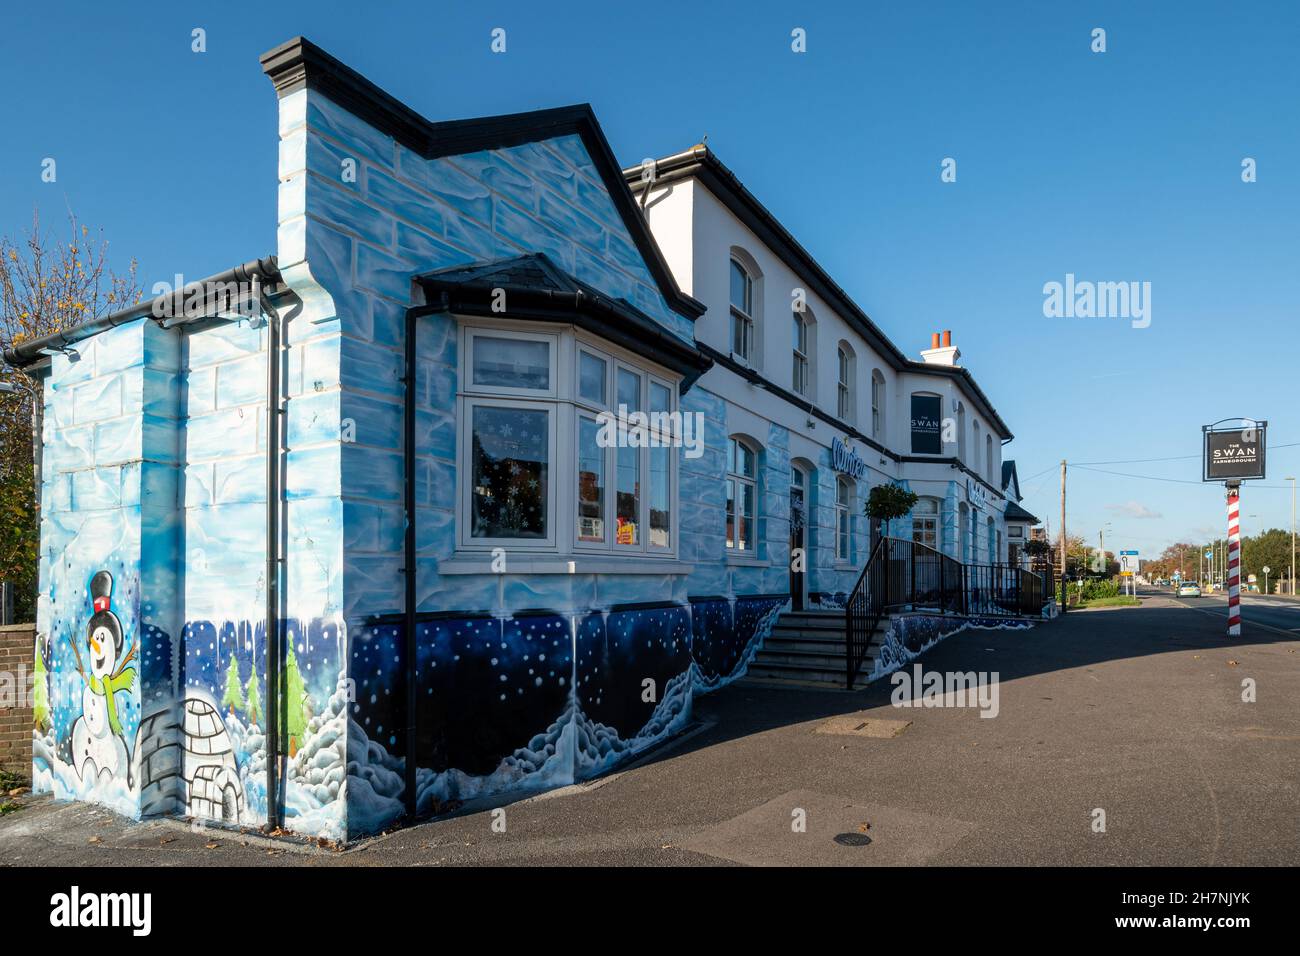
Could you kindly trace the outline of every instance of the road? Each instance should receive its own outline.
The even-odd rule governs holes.
[[[985,719],[976,707],[894,707],[888,679],[855,693],[735,685],[695,701],[696,729],[621,773],[561,793],[505,804],[502,819],[488,807],[394,832],[343,852],[296,848],[212,830],[195,833],[174,822],[131,823],[102,810],[37,798],[0,819],[0,864],[359,866],[546,865],[947,864],[968,865],[1294,865],[1300,851],[1300,636],[1255,619],[1265,613],[1287,625],[1292,604],[1248,613],[1241,640],[1224,638],[1220,599],[1182,600],[1146,595],[1141,606],[1078,611],[1027,630],[967,630],[939,643],[919,660],[926,671],[997,673],[998,715]]]
[[[1249,593],[1242,593],[1242,612],[1243,620],[1300,635],[1300,599],[1274,595],[1267,596]],[[1215,615],[1226,620],[1227,610],[1227,593],[1217,591],[1200,598],[1173,598],[1172,589],[1139,589],[1139,594],[1168,597],[1181,605]]]

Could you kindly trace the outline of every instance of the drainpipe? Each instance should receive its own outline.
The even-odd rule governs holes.
[[[410,308],[405,313],[405,340],[403,444],[405,526],[404,551],[404,613],[406,672],[406,754],[404,768],[405,811],[408,819],[414,819],[417,811],[416,778],[416,722],[417,700],[416,671],[418,644],[416,630],[417,587],[416,488],[416,387],[418,383],[417,338],[418,318],[445,312],[449,309],[449,297],[444,291],[437,302]]]
[[[280,573],[282,564],[280,520],[282,488],[281,481],[281,428],[282,418],[280,370],[282,331],[282,317],[262,288],[259,280],[257,284],[259,301],[267,319],[266,563],[265,649],[267,702],[265,707],[267,763],[267,827],[273,831],[281,827],[280,786],[280,643]]]

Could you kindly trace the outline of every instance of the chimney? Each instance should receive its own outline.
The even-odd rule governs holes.
[[[956,367],[960,356],[960,351],[952,343],[951,330],[944,330],[941,335],[938,331],[932,334],[931,348],[920,352],[924,363]]]

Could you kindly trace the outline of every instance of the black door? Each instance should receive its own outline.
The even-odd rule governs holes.
[[[805,529],[806,523],[804,477],[803,471],[792,467],[790,495],[790,593],[793,610],[800,610],[804,609],[805,575],[809,557],[805,548]]]

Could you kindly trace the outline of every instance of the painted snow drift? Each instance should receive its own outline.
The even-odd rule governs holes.
[[[689,720],[693,695],[718,688],[740,676],[788,599],[769,596],[572,614],[529,613],[507,616],[443,616],[417,624],[415,759],[417,814],[432,815],[457,802],[490,795],[563,786],[599,775],[681,730]],[[351,645],[356,694],[349,723],[348,832],[353,836],[380,831],[403,815],[405,802],[405,762],[411,756],[404,721],[405,644],[401,623],[378,623],[362,629]]]

